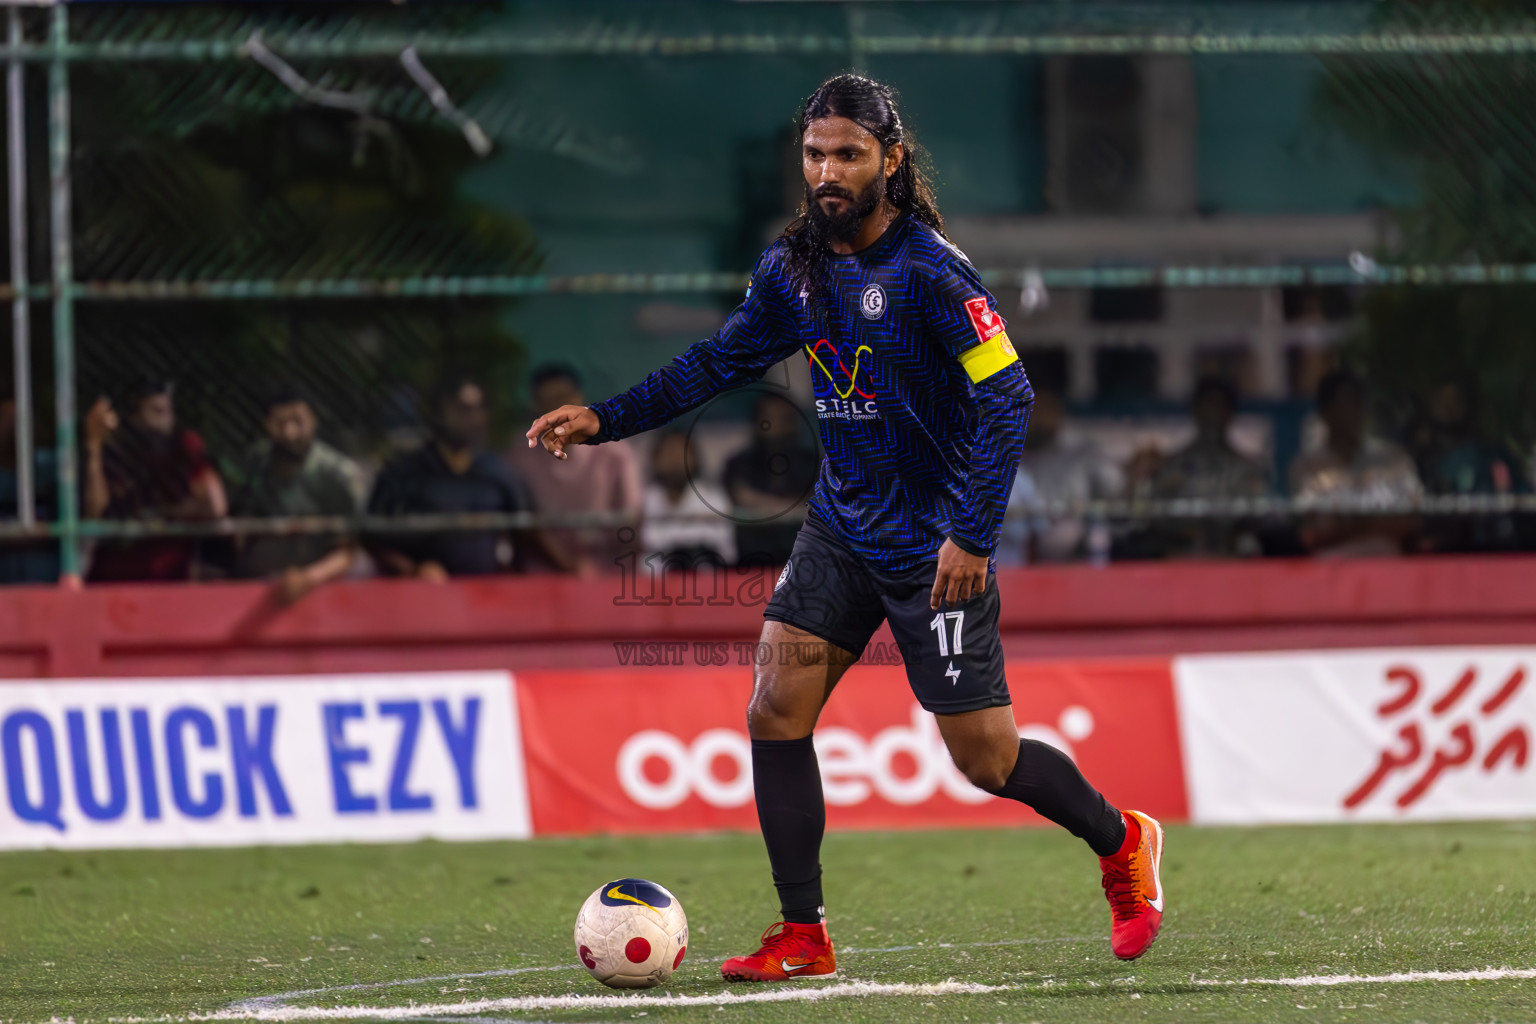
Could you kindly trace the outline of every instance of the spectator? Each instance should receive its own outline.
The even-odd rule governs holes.
[[[1197,435],[1188,445],[1163,459],[1152,481],[1152,494],[1159,499],[1217,499],[1260,498],[1269,492],[1269,476],[1261,465],[1238,452],[1230,443],[1229,434],[1238,399],[1231,385],[1219,378],[1207,377],[1197,383],[1190,407]],[[1231,519],[1207,519],[1194,526],[1166,528],[1163,547],[1166,554],[1185,555],[1218,555],[1234,553],[1245,536],[1239,523]],[[1257,543],[1242,543],[1247,553],[1257,553]]]
[[[142,380],[127,394],[122,422],[109,400],[100,397],[86,415],[84,426],[83,509],[86,519],[144,519],[177,522],[205,522],[223,518],[229,511],[223,483],[199,434],[177,425],[172,381],[151,377]],[[193,576],[198,545],[196,538],[159,537],[140,540],[101,542],[95,549],[89,577],[96,581],[186,580]]]
[[[1166,459],[1156,440],[1151,438],[1142,438],[1133,452],[1122,467],[1124,497],[1141,500],[1154,498],[1154,485]]]
[[[524,486],[505,461],[483,450],[488,423],[484,390],[472,376],[450,376],[437,390],[431,407],[432,435],[424,446],[396,457],[383,467],[369,500],[369,511],[380,516],[443,513],[509,513],[527,510],[531,505]],[[516,552],[506,531],[453,530],[436,533],[403,534],[380,539],[370,547],[381,570],[388,574],[442,582],[450,576],[491,574],[513,568]]]
[[[776,394],[762,393],[755,402],[753,420],[754,432],[751,444],[726,462],[723,478],[736,516],[735,537],[738,558],[744,565],[782,565],[789,557],[801,523],[784,515],[801,506],[814,486],[822,458],[803,417],[788,399]]]
[[[1380,504],[1415,501],[1424,493],[1412,459],[1396,445],[1366,433],[1364,382],[1346,371],[1334,371],[1320,381],[1317,396],[1318,412],[1328,432],[1323,447],[1297,456],[1290,467],[1291,491],[1296,498],[1328,498]],[[1299,532],[1304,549],[1321,556],[1397,555],[1418,527],[1417,515],[1341,515],[1329,513],[1307,517]]]
[[[1262,496],[1268,492],[1268,477],[1263,467],[1234,448],[1228,435],[1236,411],[1237,397],[1230,384],[1220,378],[1206,377],[1197,383],[1191,403],[1191,413],[1196,432],[1195,438],[1183,448],[1164,458],[1154,479],[1153,492],[1157,498],[1220,499]]]
[[[1425,403],[1425,416],[1413,439],[1414,454],[1425,489],[1433,494],[1481,494],[1508,493],[1528,489],[1524,469],[1518,456],[1503,445],[1487,442],[1478,435],[1471,410],[1477,405],[1470,387],[1454,380],[1440,382],[1431,392]]]
[[[1062,561],[1085,556],[1106,557],[1111,542],[1107,526],[1076,515],[1053,519],[1047,515],[1047,504],[1055,501],[1078,502],[1119,497],[1124,485],[1121,471],[1090,438],[1075,432],[1066,424],[1065,407],[1061,394],[1051,389],[1037,390],[1018,473],[1009,502],[1003,537],[998,550],[999,565],[1019,565],[1037,561]]]
[[[1428,492],[1443,495],[1527,493],[1531,489],[1519,456],[1505,446],[1483,440],[1478,434],[1471,411],[1478,406],[1472,386],[1448,379],[1433,387],[1424,404],[1424,415],[1416,429],[1410,432],[1410,441],[1421,478]],[[1426,531],[1428,544],[1437,551],[1474,551],[1511,549],[1520,545],[1520,518],[1509,515],[1482,515],[1470,517],[1446,517],[1429,520]]]
[[[233,496],[235,515],[254,517],[319,516],[354,516],[361,510],[364,490],[360,468],[351,460],[316,437],[318,419],[306,398],[291,389],[271,393],[263,404],[265,437],[252,446],[243,462],[243,480]],[[296,533],[279,535],[252,535],[244,538],[237,556],[238,574],[248,578],[274,578],[282,601],[290,603],[317,587],[346,574],[354,564],[357,547],[350,537],[324,533]]]
[[[641,543],[647,561],[659,556],[656,566],[661,562],[695,565],[705,561],[724,566],[733,563],[736,556],[733,526],[725,517],[730,502],[723,490],[691,473],[687,435],[670,430],[657,440],[652,457],[652,479],[645,489]]]
[[[512,466],[528,484],[535,510],[545,513],[615,512],[629,514],[638,524],[643,501],[638,461],[628,440],[598,445],[570,446],[566,459],[553,459],[542,449],[514,443],[507,454]],[[538,531],[543,544],[526,552],[528,569],[574,571],[585,575],[602,570],[610,571],[625,552],[633,550],[635,544],[622,542],[620,528],[611,527],[549,528]],[[529,386],[536,416],[565,405],[586,405],[585,397],[576,371],[565,365],[545,365],[533,372]]]
[[[59,569],[59,549],[57,540],[43,539],[9,541],[0,546],[0,583],[52,582],[57,580]],[[0,393],[0,519],[15,520],[19,517],[19,487],[16,446],[16,403],[13,392]],[[53,448],[39,448],[34,445],[33,466],[34,509],[37,522],[44,523],[56,517],[57,477],[57,459]]]

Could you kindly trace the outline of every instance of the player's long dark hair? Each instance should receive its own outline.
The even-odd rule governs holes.
[[[881,146],[881,159],[890,147],[901,142],[905,151],[901,164],[885,182],[885,197],[892,205],[944,235],[944,222],[925,169],[926,155],[902,123],[894,91],[888,86],[862,75],[847,73],[828,78],[810,95],[796,119],[801,139],[811,122],[836,115],[853,121],[875,136]],[[797,216],[781,234],[788,252],[788,267],[792,277],[807,294],[807,307],[818,320],[825,297],[830,249],[826,236],[812,229],[812,208],[808,197],[801,205]]]

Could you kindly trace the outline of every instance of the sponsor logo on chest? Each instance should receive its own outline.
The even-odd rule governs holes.
[[[876,378],[873,348],[866,344],[840,346],[824,338],[806,347],[816,398],[817,419],[870,420],[880,417],[876,399]]]

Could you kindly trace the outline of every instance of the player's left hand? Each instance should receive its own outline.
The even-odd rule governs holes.
[[[989,558],[970,554],[947,538],[938,553],[936,576],[931,593],[931,609],[937,610],[941,605],[952,606],[962,603],[984,592],[987,582]]]

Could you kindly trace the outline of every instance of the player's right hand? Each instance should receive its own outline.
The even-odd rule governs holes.
[[[563,459],[568,457],[564,449],[567,444],[578,444],[597,434],[601,428],[601,423],[596,414],[586,407],[577,405],[566,405],[549,412],[535,420],[525,435],[531,448],[540,443],[555,457]]]

